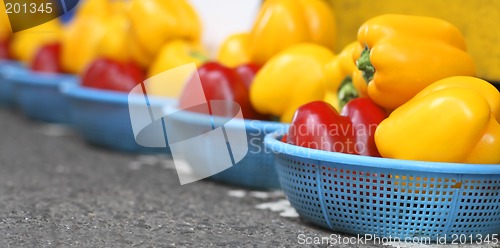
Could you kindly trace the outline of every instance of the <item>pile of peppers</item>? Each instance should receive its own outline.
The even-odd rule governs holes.
[[[298,0],[294,1],[268,0],[261,10],[260,18],[267,13],[268,20],[258,19],[251,32],[236,34],[228,38],[217,55],[221,64],[209,63],[201,66],[199,72],[206,100],[233,100],[241,105],[244,117],[248,119],[265,119],[271,116],[278,117],[280,122],[291,123],[289,130],[283,141],[298,146],[357,155],[437,162],[488,163],[500,163],[500,110],[500,93],[489,83],[474,76],[476,69],[471,56],[467,53],[464,38],[457,28],[443,20],[427,17],[400,15],[382,15],[369,20],[360,27],[357,39],[335,55],[329,46],[311,37],[285,40],[274,37],[270,39],[272,25],[287,20],[283,16],[298,18],[302,15],[298,7],[308,3]],[[248,63],[260,66],[245,88],[234,68]],[[179,102],[189,107],[189,81]],[[325,38],[326,27],[304,32]],[[299,29],[299,23],[288,26]],[[282,12],[272,10],[278,7]],[[267,44],[263,41],[273,41]]]
[[[242,109],[244,117],[248,119],[261,119],[268,120],[274,117],[284,122],[290,122],[296,109],[303,104],[312,101],[324,99],[324,86],[329,79],[323,65],[336,58],[331,49],[335,46],[336,34],[335,17],[331,7],[325,0],[267,0],[263,3],[255,21],[249,31],[232,35],[223,42],[217,54],[216,62],[204,59],[202,49],[196,48],[196,43],[191,44],[191,49],[185,47],[181,49],[186,56],[196,58],[188,62],[195,62],[199,67],[198,71],[207,102],[211,100],[230,100],[238,102]],[[190,94],[190,89],[196,83],[192,80],[187,83],[180,99],[180,106],[190,106],[189,102],[196,98],[195,94]],[[291,94],[276,94],[286,88]],[[283,78],[283,72],[291,73]],[[225,111],[216,111],[221,115]]]
[[[282,141],[295,145],[316,149],[360,155],[423,161],[480,164],[500,164],[500,93],[492,84],[474,76],[476,70],[473,60],[467,52],[464,39],[459,30],[449,23],[436,18],[401,15],[382,15],[369,20],[360,27],[357,41],[350,44],[342,51],[325,62],[321,61],[325,79],[323,96],[314,95],[314,99],[306,99],[312,94],[302,94],[292,91],[302,83],[316,87],[320,87],[304,79],[297,82],[295,72],[286,71],[293,78],[281,77],[287,83],[272,81],[263,82],[258,80],[267,76],[258,74],[251,93],[255,100],[254,105],[264,113],[279,114],[287,113],[276,109],[285,109],[289,104],[259,105],[258,101],[269,101],[270,97],[259,93],[259,84],[265,85],[278,95],[273,99],[280,99],[280,92],[294,92],[288,96],[289,103],[300,96],[305,100],[294,113],[289,131]],[[262,73],[280,65],[267,63],[264,67]],[[285,114],[281,121],[287,120],[289,115]],[[313,71],[312,67],[307,67],[307,71]]]
[[[55,21],[36,27],[41,30],[56,30],[48,35],[41,36],[21,32],[8,40],[3,38],[3,29],[0,29],[0,54],[5,53],[3,48],[9,45],[12,56],[26,62],[31,70],[44,73],[64,73],[77,74],[81,76],[83,86],[115,91],[128,92],[139,83],[144,81],[146,77],[151,77],[159,73],[187,63],[195,62],[197,66],[201,66],[207,59],[206,53],[199,43],[201,35],[201,24],[197,14],[187,0],[170,1],[154,0],[142,0],[120,1],[86,0],[79,7],[72,21],[63,27]],[[163,89],[149,89],[148,93],[152,95],[161,95]],[[34,40],[36,38],[44,40]]]
[[[467,52],[464,37],[456,27],[446,21],[429,17],[401,15],[382,15],[368,20],[359,28],[357,38],[337,54],[333,52],[336,40],[335,17],[331,8],[324,0],[265,0],[255,22],[249,31],[232,35],[222,44],[215,61],[211,61],[201,45],[201,22],[187,0],[166,1],[156,0],[109,1],[86,0],[71,23],[63,29],[56,21],[41,27],[53,31],[50,36],[40,36],[36,42],[22,32],[11,37],[0,29],[0,57],[13,57],[31,64],[31,69],[42,72],[62,72],[82,74],[82,86],[127,92],[144,79],[184,64],[193,63],[197,66],[206,102],[213,100],[230,100],[240,104],[245,119],[276,120],[292,124],[283,140],[288,143],[309,148],[359,155],[411,160],[481,164],[500,164],[500,93],[490,83],[475,77],[476,71],[474,61]],[[193,105],[192,87],[197,87],[197,80],[188,80],[179,99],[180,107]],[[162,88],[149,88],[148,93],[154,95],[165,95]],[[227,114],[233,114],[228,106]],[[224,108],[218,114],[225,115]]]

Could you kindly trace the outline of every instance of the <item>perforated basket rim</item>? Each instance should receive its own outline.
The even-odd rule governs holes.
[[[436,162],[414,161],[407,160],[372,157],[325,151],[297,146],[285,143],[280,140],[284,133],[280,130],[265,136],[264,143],[266,147],[276,154],[284,154],[311,160],[317,162],[327,162],[353,165],[387,169],[393,169],[403,171],[415,171],[433,173],[470,174],[468,175],[500,174],[500,164],[475,164],[453,163]]]
[[[18,74],[19,73],[23,73],[27,70],[24,66],[24,65],[19,62],[10,60],[0,60],[0,71],[4,77],[10,80],[10,78]]]
[[[44,73],[36,72],[26,69],[21,71],[20,71],[9,76],[9,79],[13,81],[15,84],[19,84],[37,86],[44,86],[57,87],[61,84],[68,83],[73,83],[73,84],[77,83],[79,79],[77,76],[69,74]]]
[[[244,121],[245,127],[248,130],[262,130],[268,127],[269,133],[281,130],[284,130],[288,128],[289,124],[285,123],[270,121],[257,120],[251,119],[236,119],[224,125],[227,128],[237,129],[242,126],[240,121]],[[171,114],[180,113],[182,112],[182,114],[173,115],[175,119],[185,122],[195,124],[206,124],[207,116],[210,115],[205,114],[187,111],[181,111],[178,107],[172,106],[168,106],[167,113]],[[213,116],[214,123],[224,123],[229,118],[223,117]]]
[[[84,87],[80,85],[62,85],[60,89],[62,93],[70,98],[83,100],[91,102],[110,103],[123,105],[127,105],[130,103],[134,104],[135,103],[140,104],[144,103],[145,99],[143,96],[139,95],[129,98],[129,93],[115,91],[98,89],[96,88]],[[169,104],[177,100],[174,98],[170,98],[148,97],[150,105],[155,106],[161,106],[166,104],[171,105]]]
[[[12,66],[20,68],[25,68],[23,64],[20,62],[15,60],[1,59],[0,60],[0,66]]]

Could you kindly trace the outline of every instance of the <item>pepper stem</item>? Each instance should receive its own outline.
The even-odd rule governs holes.
[[[363,78],[365,79],[366,83],[369,83],[373,78],[375,71],[375,69],[372,64],[370,60],[370,49],[366,46],[362,52],[360,57],[359,58],[356,63],[358,69],[362,71]]]
[[[208,57],[206,56],[202,53],[194,51],[191,51],[190,54],[190,56],[200,60],[201,61],[206,62],[204,61],[208,61]]]
[[[340,110],[350,101],[353,99],[358,98],[359,96],[358,92],[354,86],[352,80],[352,78],[348,76],[342,81],[337,93],[338,93],[339,105]]]

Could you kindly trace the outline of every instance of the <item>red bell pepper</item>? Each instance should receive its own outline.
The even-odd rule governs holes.
[[[250,102],[248,89],[246,85],[250,83],[253,79],[251,69],[247,68],[232,69],[224,66],[216,62],[208,62],[197,69],[206,103],[208,104],[210,114],[224,116],[233,116],[233,108],[230,101],[238,103],[240,105],[244,118],[249,119],[262,119],[263,117],[254,110]],[[199,99],[195,99],[197,96],[191,93],[196,92],[197,80],[190,79],[185,87],[179,101],[180,108],[185,109],[193,106],[195,102],[199,102]],[[212,109],[210,102],[213,100],[228,100],[227,106],[218,106],[216,110]]]
[[[302,106],[296,112],[287,136],[287,143],[310,148],[352,154],[371,156],[380,156],[374,142],[374,134],[377,126],[387,116],[384,110],[375,104],[368,98],[357,98],[347,103],[340,114],[328,103],[320,101],[312,102]]]
[[[30,66],[30,69],[37,72],[52,73],[61,73],[63,72],[60,58],[61,54],[61,43],[50,43],[52,44],[43,45],[37,52]]]
[[[256,74],[260,70],[260,66],[250,63],[248,64],[244,64],[239,66],[234,69],[235,71],[239,76],[247,88],[248,89],[249,89],[251,84],[252,84]]]
[[[145,74],[138,65],[132,62],[125,63],[110,59],[102,58],[93,62],[84,73],[82,76],[82,85],[86,87],[98,88],[99,89],[126,92],[130,92],[135,86],[141,83],[145,80]]]
[[[348,102],[343,108],[340,115],[349,117],[353,125],[356,132],[356,143],[362,147],[359,147],[360,155],[375,156],[380,157],[379,153],[374,140],[374,135],[377,127],[387,116],[387,112],[381,107],[377,105],[369,98],[357,98]]]
[[[4,40],[0,40],[0,59],[9,59],[10,57],[9,48],[10,44],[10,40],[8,39],[2,39]]]

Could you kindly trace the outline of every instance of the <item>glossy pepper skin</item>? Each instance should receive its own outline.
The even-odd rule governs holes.
[[[358,32],[358,39],[359,45],[353,56],[358,68],[362,73],[364,79],[367,84],[367,94],[378,104],[392,111],[409,100],[425,87],[440,79],[452,76],[473,76],[475,72],[475,65],[470,55],[466,52],[464,38],[456,27],[446,21],[429,17],[401,15],[395,15],[390,14],[376,17],[369,20],[362,25]],[[353,78],[358,80],[359,76]]]
[[[250,33],[250,45],[249,49],[252,62],[262,65],[274,55],[294,44],[305,42],[310,42],[319,44],[331,49],[335,46],[336,35],[335,16],[331,8],[325,0],[265,0]]]
[[[4,4],[0,4],[0,59],[6,59],[10,58],[9,45],[10,47],[10,38],[12,34],[12,33],[9,21],[8,16],[6,13],[5,5]]]
[[[330,103],[336,110],[341,110],[345,104],[351,100],[358,97],[359,95],[352,82],[352,73],[357,69],[355,64],[352,60],[352,55],[357,44],[357,42],[353,42],[348,45],[330,62],[326,66],[327,77],[328,77],[326,85],[327,91],[324,101]]]
[[[135,86],[145,80],[145,75],[138,65],[133,62],[124,63],[124,62],[114,60],[105,58],[100,58],[93,62],[86,71],[82,74],[82,86],[95,88],[99,89],[116,91],[129,93]]]
[[[141,61],[143,67],[147,68],[149,64],[153,60],[164,44],[176,39],[182,39],[197,43],[200,42],[202,25],[197,13],[187,0],[131,0],[130,15],[133,39],[139,43],[135,46],[136,51],[134,59]]]
[[[243,116],[246,119],[262,119],[262,115],[258,114],[251,106],[247,88],[244,81],[235,69],[230,68],[215,62],[207,62],[198,69],[198,73],[203,91],[205,101],[208,105],[212,114],[216,115],[233,117],[233,108],[231,103],[224,107],[218,106],[223,109],[212,109],[211,106],[210,101],[215,100],[226,100],[236,102],[240,105]],[[200,102],[199,96],[192,93],[194,92],[198,92],[198,81],[191,79],[188,82],[183,91],[179,100],[179,106],[182,108],[189,108],[196,105]]]
[[[174,68],[180,66],[190,63],[195,63],[197,67],[201,66],[203,64],[208,60],[208,56],[206,52],[200,45],[184,40],[178,39],[167,43],[162,47],[159,53],[153,62],[148,71],[148,76],[150,77]]]
[[[321,101],[312,102],[302,106],[298,109],[291,124],[287,135],[286,142],[292,144],[304,147],[330,151],[369,156],[380,156],[374,142],[374,134],[378,125],[386,116],[384,110],[377,106],[369,98],[358,98],[349,102],[343,109],[341,115],[328,103]]]
[[[304,105],[297,109],[288,131],[286,142],[295,145],[314,149],[339,152],[351,154],[355,154],[354,148],[355,140],[355,132],[352,127],[350,120],[346,117],[340,116],[336,110],[328,103],[321,101],[315,101]]]
[[[275,56],[265,64],[257,74],[250,89],[250,97],[252,104],[257,111],[261,113],[280,117],[280,121],[290,123],[297,108],[309,102],[323,100],[325,95],[327,80],[327,74],[325,65],[332,60],[335,56],[330,50],[320,45],[309,43],[301,43],[288,48]]]
[[[236,67],[240,65],[246,64],[251,62],[251,59],[249,49],[249,43],[250,33],[238,33],[228,37],[222,44],[217,54],[217,61],[228,67]]]
[[[6,12],[6,9],[4,4],[0,4],[0,40],[3,41],[8,40],[12,34],[12,32],[8,15]]]
[[[72,21],[65,28],[62,39],[62,63],[65,70],[71,73],[81,74],[91,62],[98,58],[97,52],[99,43],[103,38],[107,31],[106,30],[105,17],[79,15],[77,14]],[[95,2],[91,0],[88,3]],[[104,4],[106,1],[100,1]]]
[[[94,60],[104,57],[123,62],[125,63],[132,60],[132,47],[136,46],[134,39],[130,39],[131,34],[130,19],[128,15],[131,10],[128,1],[115,1],[87,0],[82,3],[72,21],[64,27],[64,32],[62,38],[62,60],[63,68],[68,72],[77,74],[81,74]]]
[[[451,162],[481,164],[500,164],[500,94],[492,85],[485,81],[477,78],[464,76],[456,76],[440,80],[432,84],[423,90],[412,99],[391,113],[389,117],[380,124],[375,135],[375,140],[382,157],[402,159],[441,162]]]
[[[97,56],[100,57],[112,58],[119,61],[126,62],[132,60],[132,56],[129,48],[133,41],[130,40],[131,32],[131,22],[128,16],[131,11],[133,11],[128,1],[110,1],[110,13],[107,17],[105,22],[106,26],[106,32],[98,44],[97,49]]]
[[[360,155],[381,157],[375,143],[375,133],[378,126],[383,120],[387,118],[387,114],[384,109],[374,103],[371,99],[363,97],[350,100],[342,109],[341,114],[343,116],[347,116],[350,120],[356,133],[356,152]]]
[[[148,80],[157,81],[155,80],[165,81],[167,76],[156,76],[158,75],[180,66],[192,63],[198,68],[207,61],[208,57],[205,51],[198,45],[188,41],[178,39],[165,44],[162,48],[154,61],[151,65],[148,71]],[[158,96],[178,98],[187,79],[179,78],[177,79],[171,79],[167,84],[166,82],[152,83],[147,84],[147,90],[149,94]]]
[[[63,71],[61,63],[61,45],[58,41],[57,43],[48,44],[41,47],[36,54],[29,68],[33,71],[47,73],[62,73]]]
[[[255,64],[251,63],[246,63],[248,64],[242,64],[234,68],[235,71],[243,82],[248,90],[249,90],[254,81],[254,79],[256,75],[261,68],[261,67]]]
[[[18,60],[28,66],[30,65],[35,55],[40,47],[46,44],[49,44],[60,41],[62,34],[62,26],[59,20],[53,20],[32,28],[18,32],[12,35],[12,36],[9,48],[10,49],[9,53],[14,59]]]
[[[10,40],[8,39],[2,39],[4,40],[0,40],[0,59],[9,59],[11,57],[9,52]]]

